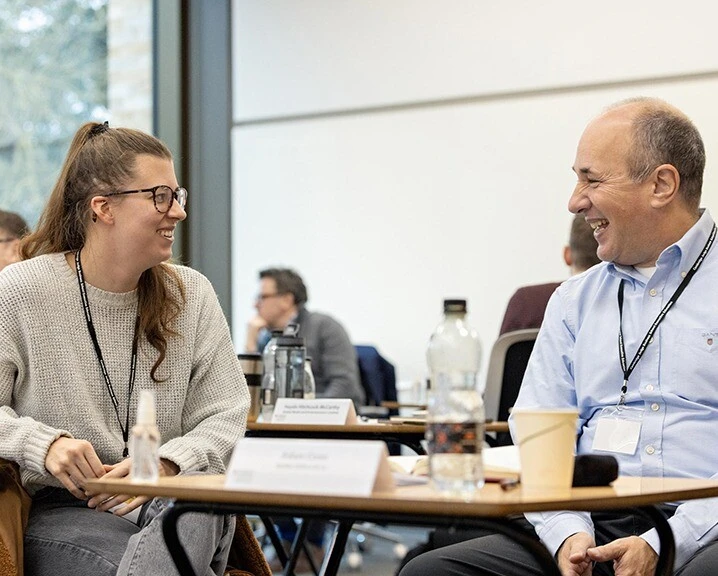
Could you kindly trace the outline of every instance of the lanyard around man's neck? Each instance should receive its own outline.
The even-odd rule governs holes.
[[[635,367],[642,357],[656,330],[669,311],[676,302],[695,274],[700,267],[713,244],[716,234],[717,228],[715,223],[703,249],[691,268],[686,274],[681,283],[656,318],[642,341],[630,364],[626,364],[626,355],[622,327],[622,315],[624,296],[624,278],[620,283],[618,293],[619,321],[619,333],[618,337],[619,355],[623,376],[623,382],[618,406],[624,405],[628,382],[629,378]]]

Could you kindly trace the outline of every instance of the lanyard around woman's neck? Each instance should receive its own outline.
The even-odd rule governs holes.
[[[135,322],[128,388],[126,415],[124,427],[121,420],[118,400],[111,382],[93,324],[80,256],[80,249],[75,254],[76,272],[86,320],[87,326],[108,392],[122,433],[124,444],[123,457],[128,457],[129,422],[130,404],[135,382],[140,318],[138,313]]]
[[[619,332],[618,341],[620,362],[624,377],[618,406],[624,406],[628,380],[636,365],[642,357],[656,330],[669,311],[676,302],[695,274],[700,267],[714,242],[717,228],[714,224],[708,239],[703,249],[691,268],[686,274],[681,283],[656,318],[642,341],[630,364],[627,367],[625,348],[622,327],[622,315],[624,295],[624,284],[625,280],[621,280],[618,292],[619,322]]]

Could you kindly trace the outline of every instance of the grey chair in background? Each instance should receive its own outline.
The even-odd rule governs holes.
[[[506,421],[518,394],[525,371],[539,330],[535,329],[524,329],[505,333],[496,340],[492,348],[488,366],[484,401],[487,420],[500,421]],[[507,445],[512,443],[509,433],[497,433],[495,439],[495,446]]]

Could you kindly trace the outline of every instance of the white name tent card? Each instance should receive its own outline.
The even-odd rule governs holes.
[[[274,410],[271,423],[296,424],[337,425],[354,424],[358,422],[353,402],[349,399],[308,399],[278,398]]]
[[[389,491],[394,489],[394,483],[389,466],[386,445],[380,441],[282,439],[269,438],[244,438],[236,443],[226,475],[225,488],[247,491],[356,496],[370,496],[373,491]]]

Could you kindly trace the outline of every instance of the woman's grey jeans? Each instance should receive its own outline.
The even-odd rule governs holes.
[[[162,522],[169,500],[156,498],[144,505],[136,524],[122,517],[88,508],[86,502],[78,500],[64,489],[46,488],[34,495],[24,542],[25,575],[30,576],[148,576],[174,576],[178,574],[164,541],[162,533]],[[205,576],[223,576],[235,527],[235,517],[196,513],[189,513],[180,518],[179,535],[196,573]]]

